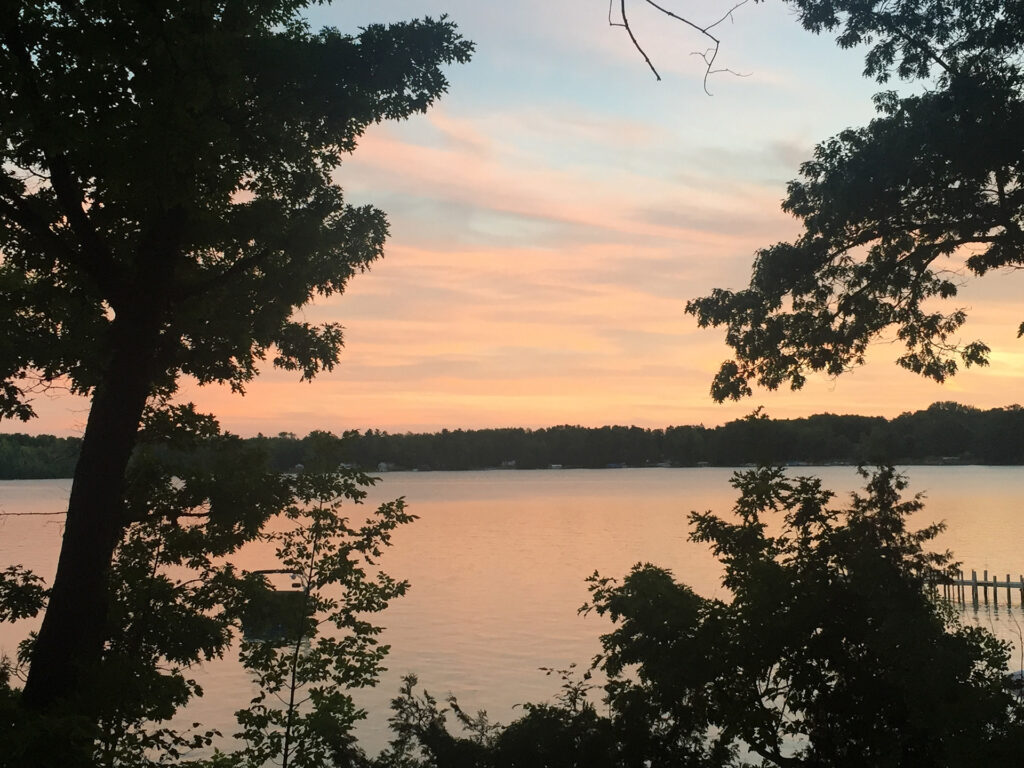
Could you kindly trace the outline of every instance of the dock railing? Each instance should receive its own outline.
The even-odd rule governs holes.
[[[1006,574],[1005,579],[1001,579],[994,573],[990,579],[988,570],[983,571],[980,579],[976,570],[972,570],[968,579],[965,575],[965,571],[960,570],[957,577],[941,577],[935,581],[934,586],[945,599],[964,605],[970,602],[975,606],[990,604],[989,592],[991,588],[991,605],[999,607],[1001,590],[1005,593],[1005,606],[1012,607],[1014,603],[1014,592],[1018,597],[1017,602],[1018,606],[1024,606],[1024,574],[1019,575],[1016,581],[1011,580],[1010,573]]]

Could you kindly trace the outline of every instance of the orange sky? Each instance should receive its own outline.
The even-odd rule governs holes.
[[[972,309],[964,339],[983,338],[993,349],[991,368],[966,372],[942,387],[894,367],[900,348],[883,340],[875,345],[868,365],[839,379],[813,378],[800,393],[759,393],[741,404],[715,405],[708,396],[709,381],[727,353],[720,331],[700,330],[682,310],[686,300],[718,287],[742,288],[755,249],[796,234],[796,223],[778,210],[787,182],[818,139],[870,119],[872,84],[859,79],[860,56],[800,30],[784,9],[772,4],[744,7],[723,31],[723,63],[748,77],[717,75],[704,95],[694,39],[652,17],[637,21],[665,80],[658,84],[599,7],[582,0],[493,4],[398,0],[386,6],[393,19],[448,12],[479,47],[474,62],[451,72],[452,91],[432,113],[403,124],[374,126],[338,175],[352,202],[373,202],[390,214],[393,234],[384,260],[354,281],[345,295],[305,308],[304,319],[341,321],[346,329],[346,350],[338,369],[310,384],[268,369],[243,399],[219,388],[184,383],[181,396],[220,416],[223,427],[242,434],[378,428],[395,431],[504,426],[723,423],[763,405],[773,418],[824,412],[894,415],[947,398],[984,408],[1015,403],[1024,352],[1016,336],[1019,275],[1004,275],[968,285],[956,304]],[[88,404],[65,396],[39,396],[36,422],[0,422],[0,430],[81,434]],[[313,20],[349,29],[380,17],[380,3],[352,0],[318,11]],[[721,3],[697,2],[693,11],[713,17]]]

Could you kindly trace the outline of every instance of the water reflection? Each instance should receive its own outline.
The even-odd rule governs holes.
[[[650,562],[668,569],[705,596],[726,596],[718,583],[722,571],[705,546],[689,542],[686,515],[691,510],[729,511],[737,495],[728,483],[732,469],[655,469],[626,470],[502,471],[454,473],[388,473],[371,493],[365,509],[402,495],[420,520],[397,531],[382,564],[388,574],[411,581],[411,592],[380,617],[386,628],[383,641],[392,645],[387,672],[376,689],[360,692],[359,702],[371,713],[361,737],[373,751],[385,743],[389,702],[405,672],[417,672],[423,685],[437,695],[455,692],[467,709],[487,708],[496,719],[507,722],[518,714],[515,704],[549,699],[558,684],[538,668],[563,668],[574,662],[584,666],[598,650],[598,637],[607,627],[597,616],[577,616],[577,609],[588,598],[584,578],[598,569],[604,575],[623,576],[635,562]],[[949,526],[936,545],[951,548],[965,567],[999,573],[1024,571],[1018,543],[1024,539],[1024,519],[1017,507],[1024,494],[1024,467],[916,467],[908,469],[912,491],[927,491],[925,511],[910,523],[915,528],[943,518]],[[0,565],[18,562],[49,576],[55,566],[61,531],[57,518],[21,516],[0,518]],[[207,693],[182,717],[232,732],[232,711],[253,696],[251,682],[236,662],[230,659],[207,666],[197,673]],[[66,502],[68,481],[0,482],[0,508],[4,511],[59,511]],[[1021,607],[981,606],[963,611],[963,621],[987,627],[1019,648],[1024,615]],[[793,474],[813,474],[844,498],[862,482],[850,466],[794,469]],[[267,568],[271,551],[253,546],[238,561],[245,569]],[[10,652],[30,626],[0,627],[0,648]]]

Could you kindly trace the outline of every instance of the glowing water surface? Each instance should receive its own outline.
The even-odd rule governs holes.
[[[410,593],[379,617],[392,650],[378,688],[358,693],[358,701],[370,714],[360,731],[362,745],[373,753],[385,744],[389,701],[406,672],[417,672],[422,686],[440,696],[453,691],[466,709],[486,708],[494,718],[506,722],[517,715],[516,703],[549,700],[557,685],[537,668],[587,664],[598,648],[598,635],[608,627],[599,617],[576,615],[587,594],[584,578],[595,571],[620,577],[639,561],[665,566],[703,595],[722,595],[719,566],[704,546],[689,542],[686,514],[693,509],[728,513],[737,497],[729,482],[733,469],[652,469],[386,473],[370,494],[366,507],[403,495],[419,520],[397,532],[382,565],[389,574],[412,582]],[[916,528],[943,519],[949,527],[936,546],[951,549],[966,567],[1000,575],[1024,573],[1024,511],[1024,467],[959,466],[906,468],[911,492],[926,491],[926,509],[911,522]],[[24,515],[64,509],[70,481],[0,481],[0,512],[19,513],[0,518],[0,567],[18,562],[51,579],[62,532],[60,516]],[[251,682],[237,663],[226,659],[196,671],[207,694],[190,708],[186,718],[233,732],[233,710],[245,705],[252,694]],[[1017,604],[1010,611],[1002,608],[964,612],[965,621],[981,623],[1016,644],[1024,612]],[[789,473],[819,476],[842,500],[862,483],[851,467],[792,468]],[[0,626],[0,649],[10,654],[30,625]],[[238,564],[251,569],[270,567],[263,552],[251,552]]]

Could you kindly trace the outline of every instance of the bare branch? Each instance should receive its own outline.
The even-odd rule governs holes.
[[[713,64],[718,52],[718,47],[709,48],[703,52],[697,51],[691,52],[690,56],[699,56],[704,60],[707,66],[707,70],[704,80],[704,89],[707,94],[711,95],[707,89],[707,80],[709,75],[720,73],[728,73],[741,78],[751,77],[751,73],[741,73],[729,68],[724,68],[712,69]]]
[[[10,517],[33,516],[49,516],[66,515],[66,509],[65,511],[47,512],[0,512],[0,517]]]
[[[741,0],[734,5],[718,20],[704,28],[705,32],[721,24],[727,20],[734,21],[733,14],[736,10],[750,2],[750,0]]]
[[[634,46],[641,54],[658,81],[662,79],[660,75],[647,54],[640,45],[632,30],[627,17],[625,7],[626,0],[620,0],[620,13],[623,20],[621,24],[613,24],[613,26],[621,26],[625,28]]]
[[[710,24],[701,25],[665,7],[654,0],[643,0],[649,5],[661,13],[691,28],[711,41],[713,45],[703,52],[694,52],[690,54],[700,56],[706,64],[703,82],[703,89],[708,96],[712,95],[708,87],[708,79],[714,74],[726,72],[739,77],[747,77],[728,68],[713,68],[719,52],[721,40],[710,31],[728,20],[733,21],[733,14],[737,9],[750,2],[750,0],[739,0],[722,16]],[[635,36],[626,12],[626,0],[619,0],[621,21],[615,21],[612,14],[613,0],[609,0],[609,25],[625,29],[633,45],[640,53],[659,82],[662,78]]]

